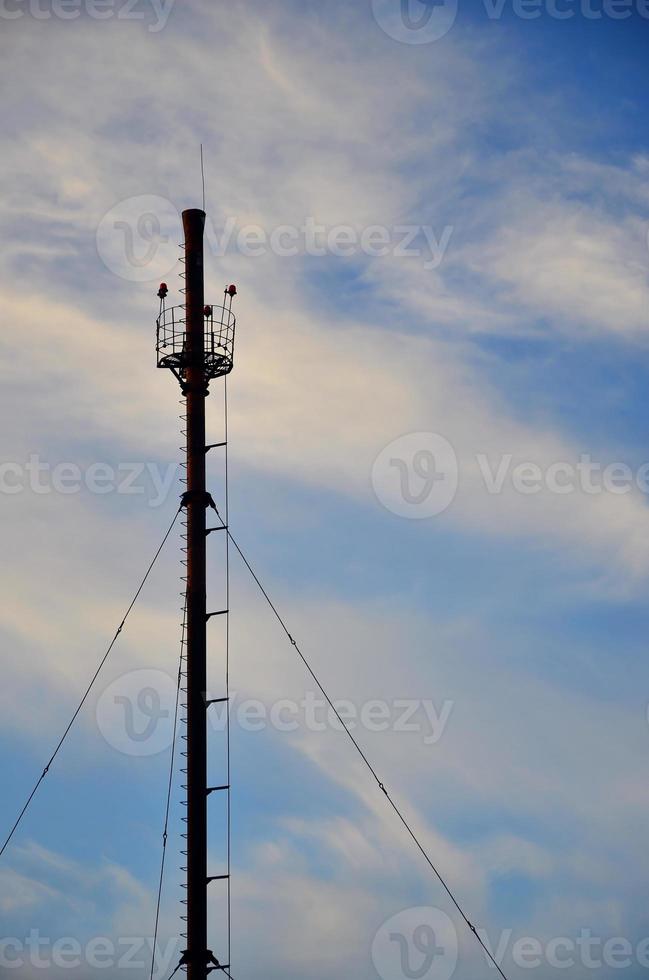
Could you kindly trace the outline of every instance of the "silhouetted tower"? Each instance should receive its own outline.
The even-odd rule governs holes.
[[[157,345],[158,367],[169,368],[179,380],[186,403],[186,447],[187,489],[182,498],[187,517],[186,652],[187,794],[187,948],[182,958],[189,980],[204,980],[213,969],[229,969],[229,963],[220,963],[208,947],[207,893],[209,882],[229,875],[208,875],[208,795],[217,790],[229,791],[229,786],[207,788],[207,713],[209,705],[207,694],[207,665],[206,542],[207,538],[206,511],[214,503],[206,487],[205,400],[209,392],[210,381],[228,374],[232,370],[235,320],[231,307],[236,288],[227,286],[223,305],[205,306],[203,248],[205,212],[197,208],[183,211],[185,280],[185,305],[166,308],[167,286],[163,283],[160,288],[161,311],[157,321]]]

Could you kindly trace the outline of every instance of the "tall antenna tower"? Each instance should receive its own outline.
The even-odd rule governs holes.
[[[298,656],[389,805],[463,921],[503,980],[508,980],[505,973],[401,809],[395,801],[303,653],[243,551],[228,529],[227,482],[227,412],[224,442],[206,445],[205,402],[211,381],[228,375],[232,369],[235,328],[232,302],[237,290],[232,285],[225,288],[224,303],[217,306],[205,305],[203,247],[205,210],[193,209],[183,211],[185,280],[185,304],[166,308],[167,285],[160,284],[160,311],[157,321],[157,367],[169,369],[179,381],[185,402],[187,487],[180,506],[59,742],[0,848],[2,857],[66,740],[130,614],[176,522],[181,508],[186,508],[187,571],[185,596],[187,748],[187,835],[187,947],[173,975],[184,966],[189,980],[205,980],[211,971],[221,971],[230,979],[230,809],[229,684],[227,665],[225,698],[207,699],[207,622],[213,615],[229,615],[229,597],[223,610],[208,613],[206,598],[206,538],[213,530],[224,531],[225,540],[232,543]],[[211,704],[226,702],[227,736],[227,785],[209,787],[207,780],[207,712]],[[227,874],[208,874],[208,796],[217,791],[226,791],[228,804]],[[227,963],[220,963],[208,946],[207,892],[210,882],[227,878],[228,912]],[[206,513],[209,506],[219,513],[206,487],[206,451],[221,446],[226,449],[226,488],[224,517],[217,528],[207,528]],[[169,811],[168,794],[155,931],[157,935]]]
[[[205,212],[199,208],[183,211],[185,280],[185,304],[166,308],[167,286],[163,283],[160,288],[161,309],[157,322],[157,367],[170,369],[179,381],[186,401],[186,447],[187,489],[182,498],[187,517],[186,652],[187,792],[187,947],[181,962],[186,968],[188,980],[204,980],[212,970],[228,970],[229,964],[221,964],[208,947],[207,895],[209,883],[217,878],[229,878],[229,866],[227,875],[210,876],[208,869],[208,796],[217,789],[229,792],[229,786],[207,787],[207,712],[209,707],[207,677],[206,541],[208,532],[206,517],[207,508],[215,505],[206,488],[206,453],[205,400],[209,392],[210,381],[225,376],[232,370],[235,321],[231,304],[237,288],[226,287],[223,306],[206,306],[204,296],[204,240]]]

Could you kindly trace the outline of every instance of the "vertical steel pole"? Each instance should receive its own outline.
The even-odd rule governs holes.
[[[185,388],[187,412],[187,709],[187,848],[188,852],[187,877],[187,980],[207,980],[207,720],[206,702],[207,680],[206,647],[206,480],[205,400],[207,393],[205,365],[203,241],[205,213],[198,209],[189,209],[182,214],[185,239],[186,304],[186,348],[187,362]]]

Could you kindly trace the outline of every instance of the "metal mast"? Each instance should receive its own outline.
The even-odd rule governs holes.
[[[208,945],[207,938],[207,684],[206,639],[207,611],[206,600],[206,482],[205,400],[208,389],[205,366],[203,236],[206,215],[201,209],[185,210],[182,215],[185,239],[186,309],[186,367],[184,388],[187,412],[187,489],[185,500],[187,515],[187,856],[187,915],[188,919],[187,980],[204,980],[207,976]]]
[[[197,208],[183,211],[185,280],[185,305],[166,308],[167,285],[162,282],[159,293],[161,307],[157,322],[158,367],[169,368],[179,380],[186,403],[186,447],[187,489],[182,498],[187,520],[186,656],[187,822],[187,947],[180,964],[186,968],[188,980],[204,980],[212,970],[226,969],[230,964],[220,963],[208,946],[207,891],[210,882],[230,876],[208,875],[208,796],[216,790],[229,790],[229,786],[207,787],[207,713],[210,703],[207,694],[207,621],[214,613],[207,614],[206,589],[206,512],[209,505],[217,509],[206,487],[206,445],[205,406],[210,380],[226,375],[232,369],[235,321],[231,308],[236,287],[226,287],[224,305],[205,306],[203,245],[206,212]]]

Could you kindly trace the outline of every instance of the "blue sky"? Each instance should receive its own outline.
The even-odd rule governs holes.
[[[175,509],[178,491],[179,393],[173,378],[155,368],[154,327],[160,278],[178,303],[179,211],[200,204],[199,144],[205,145],[209,296],[216,302],[226,281],[239,284],[236,364],[230,380],[231,526],[333,697],[392,706],[388,731],[359,728],[358,737],[479,927],[493,940],[510,937],[502,963],[508,977],[554,973],[547,952],[560,937],[622,937],[635,951],[622,973],[636,980],[645,970],[635,949],[649,934],[645,878],[649,685],[646,664],[649,510],[639,479],[647,457],[649,156],[644,118],[649,21],[642,3],[559,2],[573,17],[558,21],[549,2],[536,5],[460,3],[447,31],[425,41],[403,22],[397,0],[215,4],[204,0],[108,5],[101,20],[90,0],[67,8],[15,1],[1,6],[4,87],[0,269],[4,302],[1,400],[6,423],[1,465],[4,545],[0,735],[3,824],[9,827],[92,673]],[[313,730],[299,706],[313,686],[240,566],[232,560],[232,684],[237,706],[257,698],[268,713],[284,699],[299,707],[296,730],[233,728],[233,976],[405,978],[399,964],[371,953],[386,921],[406,909],[414,929],[421,906],[442,910],[458,928],[458,977],[493,974],[340,733]],[[113,692],[137,697],[139,675],[173,690],[179,642],[179,538],[173,537],[74,732],[0,865],[3,936],[25,943],[31,928],[47,939],[48,976],[145,977],[147,967],[54,968],[52,943],[151,936],[169,752],[132,754]],[[433,433],[450,447],[458,483],[453,500],[434,514],[405,503],[391,457],[402,461],[415,496],[423,487],[413,462]],[[176,778],[161,938],[175,954],[180,915],[180,786]],[[578,475],[568,494],[552,489],[552,468],[575,473],[582,458],[629,468],[591,493]],[[273,232],[295,233],[296,254],[245,254],[238,232]],[[353,235],[348,254],[308,254],[307,222]],[[520,967],[510,946],[524,936],[539,943],[545,957],[538,968]],[[210,564],[211,601],[221,601],[223,555],[212,536]],[[222,862],[223,812],[215,799],[211,819],[213,867]],[[211,624],[211,683],[219,689],[224,635]],[[394,700],[418,704],[416,731],[399,731]],[[373,226],[386,236],[386,255],[373,255],[358,244]],[[222,392],[217,386],[208,404],[210,433],[220,439]],[[93,492],[89,473],[101,463],[114,475],[106,493]],[[223,909],[214,894],[212,947],[223,949]],[[211,732],[211,772],[222,773],[223,733]],[[521,492],[517,466],[540,473],[539,492]],[[23,951],[22,966],[4,972],[24,980],[44,973]],[[449,713],[435,740],[423,705]],[[222,500],[222,465],[210,455],[212,492]],[[578,956],[563,976],[593,976]],[[425,977],[451,980],[443,957]],[[432,27],[454,10],[449,1],[430,15]],[[399,254],[405,226],[418,255]],[[148,214],[160,223],[157,238],[138,222]],[[57,464],[75,466],[62,493]],[[28,473],[29,460],[42,466],[40,491]],[[622,968],[604,963],[593,972],[607,980]],[[498,493],[486,484],[503,464]],[[136,472],[134,492],[125,492],[125,473]],[[411,0],[413,18],[427,9]]]

